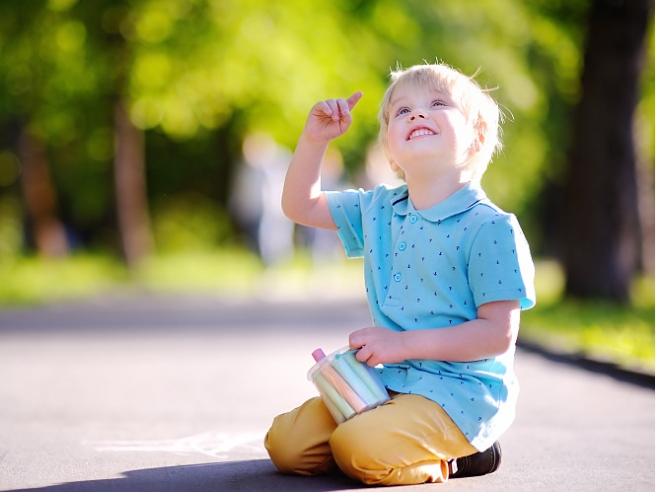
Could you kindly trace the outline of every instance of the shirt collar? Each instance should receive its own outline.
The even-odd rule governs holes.
[[[479,185],[470,182],[443,201],[429,208],[420,211],[416,210],[409,197],[407,188],[399,195],[394,197],[391,201],[394,212],[399,215],[417,214],[427,220],[434,222],[439,222],[453,216],[464,212],[470,209],[480,202],[487,199],[486,194]]]

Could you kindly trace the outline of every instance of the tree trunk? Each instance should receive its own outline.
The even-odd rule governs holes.
[[[136,266],[146,256],[152,252],[153,244],[147,201],[144,156],[144,137],[142,132],[133,125],[122,101],[118,100],[115,106],[115,145],[116,149],[114,166],[115,174],[116,198],[117,214],[122,255],[129,268]]]
[[[65,231],[58,217],[57,208],[57,194],[51,178],[48,159],[42,142],[30,132],[27,128],[23,127],[18,140],[18,150],[21,162],[21,184],[28,221],[31,226],[31,230],[35,247],[38,254],[48,257],[62,257],[67,255],[68,249]]]
[[[566,276],[566,295],[584,298],[603,298],[623,302],[628,300],[630,284],[638,266],[640,236],[639,225],[636,160],[633,137],[633,117],[638,98],[638,87],[644,53],[644,42],[651,4],[646,0],[593,0],[588,17],[588,30],[581,86],[582,96],[574,116],[573,143],[569,158],[564,208],[564,265]]]

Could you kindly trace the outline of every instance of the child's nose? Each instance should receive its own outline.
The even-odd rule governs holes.
[[[425,119],[426,117],[426,116],[423,112],[419,111],[418,112],[412,113],[410,117],[410,121],[414,121],[416,118],[420,118]]]

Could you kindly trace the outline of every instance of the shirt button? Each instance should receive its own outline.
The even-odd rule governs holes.
[[[396,273],[393,278],[396,282],[400,282],[402,278],[402,277],[401,273]]]
[[[418,219],[417,218],[415,215],[411,215],[409,219],[411,224],[412,224],[416,223]]]
[[[398,249],[401,251],[407,250],[406,249],[407,246],[405,242],[401,242],[398,246]]]

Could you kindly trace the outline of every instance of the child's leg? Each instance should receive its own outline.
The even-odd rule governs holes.
[[[321,399],[317,397],[307,401],[301,406],[289,412],[276,417],[265,438],[265,446],[273,463],[282,473],[292,473],[304,475],[312,475],[326,473],[334,469],[335,465],[328,441],[337,424]]]
[[[357,416],[340,425],[331,435],[330,444],[335,461],[341,470],[352,478],[368,484],[395,485],[446,481],[449,475],[447,459],[470,455],[477,451],[467,440],[450,418],[438,404],[418,395],[396,394],[391,401],[375,409]]]

